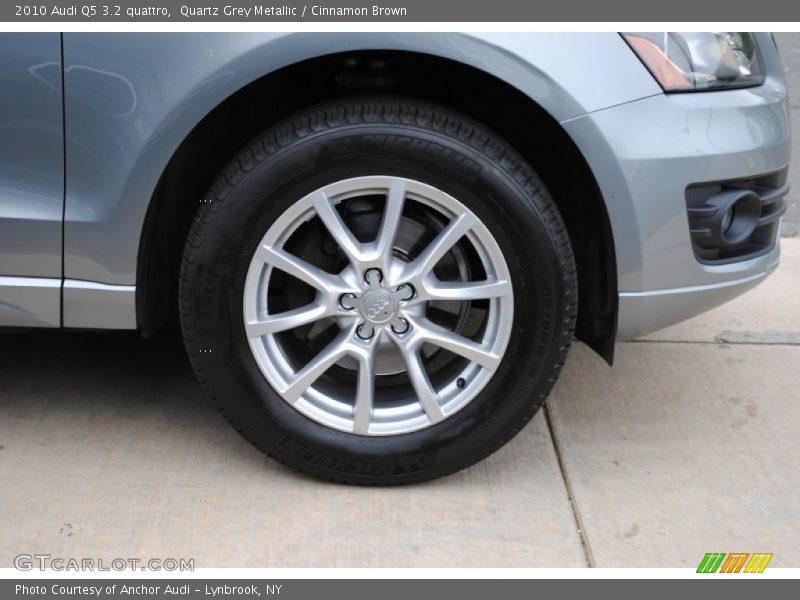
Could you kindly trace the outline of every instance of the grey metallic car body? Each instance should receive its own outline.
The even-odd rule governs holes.
[[[778,53],[768,34],[758,34],[767,77],[763,86],[729,91],[666,95],[619,35],[611,33],[573,34],[431,34],[427,33],[291,34],[43,34],[0,34],[0,326],[137,329],[137,274],[146,215],[162,174],[183,141],[215,107],[244,87],[276,70],[322,55],[363,50],[401,51],[441,57],[492,75],[519,91],[556,120],[582,153],[601,192],[613,236],[618,298],[617,339],[631,338],[687,318],[730,299],[761,281],[778,264],[779,245],[759,257],[721,265],[701,264],[693,254],[687,222],[685,190],[691,183],[726,180],[777,171],[788,166],[790,147],[786,91]]]

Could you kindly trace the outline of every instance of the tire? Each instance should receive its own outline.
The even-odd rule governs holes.
[[[517,434],[547,399],[571,346],[577,306],[575,265],[567,232],[555,205],[536,173],[507,143],[473,120],[438,105],[393,96],[336,100],[296,114],[259,135],[230,162],[201,203],[185,246],[180,278],[180,316],[188,354],[202,386],[226,419],[251,443],[281,463],[324,479],[351,484],[391,485],[420,482],[456,472],[490,455]],[[280,251],[299,257],[301,250],[321,263],[338,265],[305,285],[277,265]],[[309,305],[327,313],[326,321],[283,331],[257,321],[270,319],[275,305],[280,312]],[[338,217],[361,245],[358,263],[336,241],[345,239],[321,217],[333,193]],[[491,298],[438,302],[452,275],[460,298],[471,281],[494,281]],[[463,218],[475,225],[439,258],[427,251]],[[401,212],[389,219],[392,185],[402,190]],[[375,245],[355,234],[361,225],[374,233]],[[385,229],[391,254],[375,250]],[[397,283],[408,273],[418,273],[417,285]],[[303,374],[329,369],[307,386]],[[442,332],[437,323],[452,324],[458,338]],[[327,336],[336,338],[317,353]],[[346,402],[355,389],[351,414]],[[360,272],[368,264],[385,266]]]

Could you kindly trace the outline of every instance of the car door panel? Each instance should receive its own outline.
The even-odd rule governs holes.
[[[59,33],[2,33],[0,37],[0,325],[41,326],[58,326],[60,322],[60,291],[62,272],[62,228],[64,185],[63,117],[61,75],[61,39]]]

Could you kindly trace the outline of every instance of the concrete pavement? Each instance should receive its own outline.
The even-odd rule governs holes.
[[[238,436],[208,403],[197,385],[177,336],[148,341],[126,334],[73,334],[40,333],[6,336],[0,346],[0,566],[8,568],[17,553],[44,553],[62,557],[135,558],[194,558],[197,567],[312,566],[582,566],[585,561],[552,444],[541,416],[510,445],[473,469],[430,484],[397,489],[355,488],[323,483],[297,474],[269,460]]]
[[[17,553],[44,553],[65,557],[195,558],[196,567],[375,566],[695,566],[706,551],[774,552],[773,566],[800,566],[800,443],[800,345],[800,239],[784,238],[784,265],[765,284],[729,305],[641,341],[619,345],[616,365],[612,370],[580,343],[574,350],[548,406],[514,441],[488,460],[454,476],[424,485],[397,489],[354,489],[310,480],[268,460],[237,436],[206,402],[194,380],[176,335],[145,341],[130,334],[23,334],[3,336],[0,346],[0,566],[7,567]]]

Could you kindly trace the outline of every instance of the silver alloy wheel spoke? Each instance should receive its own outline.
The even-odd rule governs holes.
[[[358,267],[362,259],[362,254],[361,245],[344,222],[336,209],[334,205],[323,191],[319,191],[313,197],[312,201],[315,211],[326,227],[331,236],[348,258],[353,266]]]
[[[414,261],[407,265],[404,271],[403,279],[413,281],[419,279],[433,269],[443,256],[477,223],[477,218],[471,213],[465,212],[452,220],[430,243]]]
[[[351,329],[343,329],[335,339],[331,342],[313,359],[297,373],[282,394],[288,402],[293,403],[321,376],[335,363],[350,352],[350,345],[349,341],[352,336]]]
[[[330,291],[340,288],[339,278],[281,249],[261,244],[256,252],[255,258],[280,270],[287,273],[321,291]]]
[[[496,369],[502,357],[496,354],[489,348],[439,326],[426,319],[412,319],[412,326],[419,331],[417,335],[423,340],[454,353],[478,364],[492,371]]]
[[[257,320],[246,323],[246,330],[248,337],[252,338],[285,331],[315,322],[331,313],[323,303],[315,302],[305,306],[276,314],[263,315]]]
[[[483,223],[459,201],[440,190],[414,180],[384,176],[368,176],[334,182],[298,200],[283,213],[266,232],[251,261],[244,289],[244,330],[258,367],[275,391],[296,410],[322,425],[352,434],[367,436],[396,435],[423,429],[450,417],[479,395],[498,368],[511,335],[514,297],[510,274],[499,245]],[[333,274],[286,250],[288,241],[302,226],[318,218],[350,265]],[[360,243],[336,207],[353,199],[382,215],[371,243]],[[440,281],[433,270],[447,254],[449,264],[462,259],[467,246],[486,274],[483,281]],[[293,306],[293,283],[272,283],[274,271],[280,271],[316,289],[314,300],[302,306]],[[478,334],[471,338],[441,324],[458,322],[464,310],[472,311],[472,301],[483,301],[469,318],[476,321]],[[298,358],[298,348],[312,348],[311,340],[329,333],[336,326],[338,330],[324,348],[305,361]],[[432,228],[443,222],[443,229],[429,229],[431,241],[409,263],[421,227]],[[284,298],[288,309],[271,314],[268,305],[275,298]],[[457,267],[462,279],[467,279],[463,265]],[[432,359],[431,349],[446,362]],[[304,243],[302,253],[315,251]],[[451,371],[443,378],[442,364]],[[382,208],[378,195],[386,195]],[[437,352],[439,348],[460,358]]]
[[[381,265],[384,272],[388,272],[392,258],[394,242],[396,238],[405,201],[406,186],[404,180],[393,179],[387,192],[387,198],[381,225],[375,244],[375,252],[380,258]]]
[[[353,432],[364,435],[368,433],[370,423],[372,415],[374,399],[375,375],[375,353],[372,351],[367,351],[358,354],[358,376],[355,403],[354,406],[354,417]]]
[[[432,284],[424,280],[419,288],[417,297],[412,300],[413,304],[430,301],[466,301],[498,298],[508,296],[512,293],[511,282],[506,280],[500,281],[493,279],[476,282],[445,282],[437,281]]]
[[[441,421],[444,417],[439,401],[438,395],[431,383],[416,345],[400,345],[400,350],[405,362],[407,369],[407,373],[416,394],[419,402],[432,424]]]

